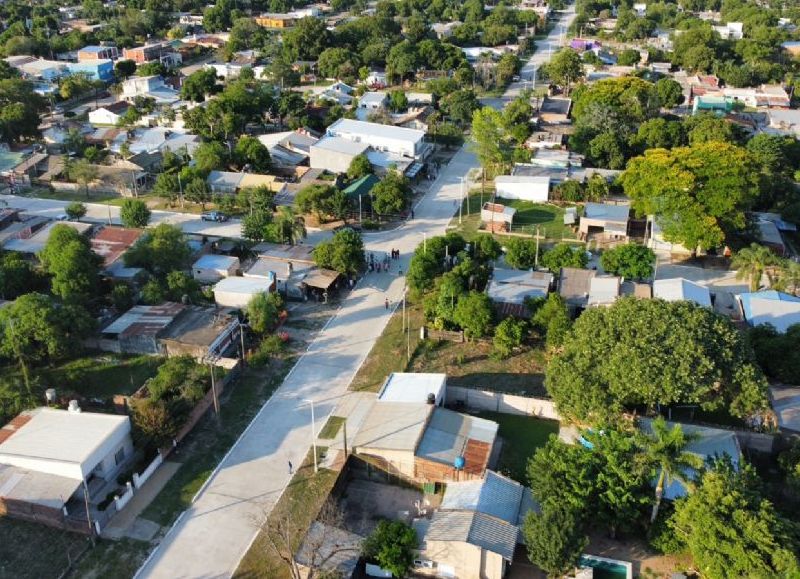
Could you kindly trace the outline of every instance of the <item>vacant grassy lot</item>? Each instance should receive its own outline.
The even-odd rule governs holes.
[[[543,350],[535,342],[506,359],[501,360],[492,356],[493,346],[488,342],[470,342],[462,343],[426,340],[417,350],[408,371],[417,372],[436,372],[447,373],[449,385],[500,391],[516,394],[541,396],[545,394],[543,382],[544,378],[545,358]]]
[[[356,375],[350,386],[351,390],[377,392],[390,373],[407,371],[408,365],[408,354],[409,344],[412,358],[419,342],[419,329],[423,323],[423,312],[421,304],[414,304],[409,299],[406,310],[410,325],[410,332],[403,332],[402,304],[395,312],[388,323],[382,334],[375,343],[370,353]]]
[[[559,430],[559,425],[557,421],[535,418],[527,416],[492,412],[481,412],[479,416],[499,423],[499,435],[504,440],[499,460],[498,471],[526,485],[527,479],[526,469],[528,460],[538,448],[544,445],[551,434],[557,434]]]
[[[75,578],[86,579],[129,579],[133,576],[144,561],[151,547],[150,543],[128,539],[123,539],[118,541],[102,540],[98,542],[97,546],[86,553],[70,576]]]
[[[70,559],[77,559],[88,545],[89,538],[78,534],[50,528],[43,525],[0,517],[0,579],[56,579],[67,569]]]
[[[307,530],[318,514],[325,500],[330,493],[338,476],[338,472],[322,468],[315,475],[313,467],[313,458],[311,450],[270,514],[268,521],[240,563],[234,577],[241,579],[252,579],[268,577],[272,579],[291,579],[291,574],[287,566],[276,552],[276,547],[293,553],[298,549]],[[278,532],[278,528],[286,530],[286,532]]]

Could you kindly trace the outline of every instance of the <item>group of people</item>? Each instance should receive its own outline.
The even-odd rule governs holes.
[[[390,269],[390,263],[392,260],[396,260],[400,258],[400,249],[391,249],[391,252],[387,252],[383,258],[377,257],[373,253],[369,253],[368,258],[368,268],[370,272],[374,271],[379,272],[383,271],[388,272]]]

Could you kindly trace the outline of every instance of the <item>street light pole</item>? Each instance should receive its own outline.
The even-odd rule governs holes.
[[[309,402],[311,409],[311,421],[312,439],[312,443],[314,463],[314,472],[318,473],[317,454],[316,438],[315,425],[315,418],[314,403],[312,399],[305,399],[304,401]]]
[[[464,201],[464,178],[462,175],[461,180],[461,202],[459,208],[459,224],[463,223],[462,222],[463,205]]]

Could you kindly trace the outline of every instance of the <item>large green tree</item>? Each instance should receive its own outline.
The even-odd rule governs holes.
[[[760,371],[751,361],[751,355],[743,338],[727,319],[692,303],[623,298],[610,307],[586,310],[577,320],[561,349],[547,367],[546,386],[564,418],[589,423],[616,415],[626,405],[643,405],[654,409],[656,405],[697,404],[709,410],[727,406],[732,414],[742,417],[764,408],[766,401],[766,383]]]
[[[545,67],[545,71],[548,77],[556,84],[564,88],[565,92],[568,94],[573,83],[574,83],[583,77],[583,64],[579,54],[574,50],[570,48],[564,48],[555,53],[549,62]]]
[[[91,246],[88,239],[74,229],[64,224],[57,224],[52,229],[45,245],[38,255],[44,271],[51,277],[51,287],[53,294],[66,301],[77,303],[87,302],[91,297],[96,295],[99,279],[99,269],[102,259],[92,251]]]
[[[600,262],[602,267],[606,272],[629,279],[638,280],[647,279],[652,276],[656,257],[653,251],[645,246],[630,243],[606,250],[601,255]]]
[[[582,246],[576,247],[566,243],[558,243],[551,249],[544,253],[541,260],[542,265],[554,273],[558,273],[561,269],[566,267],[573,268],[584,268],[588,263],[588,257],[585,250]]]
[[[137,199],[125,199],[120,209],[120,218],[124,227],[133,228],[144,228],[148,223],[151,216],[151,212],[144,201]]]
[[[385,177],[377,184],[374,187],[370,193],[372,200],[373,207],[378,214],[383,215],[399,213],[405,209],[409,200],[411,193],[411,188],[408,179],[400,173],[396,171],[389,171]]]
[[[393,577],[405,577],[411,568],[414,558],[414,551],[417,547],[417,535],[414,529],[402,521],[380,520],[374,531],[364,540],[362,547],[364,556],[369,560],[375,561],[380,567],[392,573]]]
[[[522,529],[529,559],[552,579],[562,577],[575,568],[582,553],[589,541],[584,532],[583,524],[578,515],[564,506],[556,505],[548,505],[538,513],[532,511],[527,514]]]
[[[45,109],[44,99],[34,92],[32,84],[24,80],[12,78],[0,80],[0,140],[11,143],[15,143],[22,140],[39,136],[40,113]]]
[[[365,264],[364,244],[360,234],[349,227],[336,232],[331,239],[318,243],[314,250],[314,260],[318,266],[335,270],[343,274],[352,276],[362,270]]]
[[[758,191],[758,169],[751,155],[745,150],[729,143],[707,142],[696,146],[676,148],[672,150],[656,149],[646,151],[643,156],[632,159],[619,179],[638,215],[655,215],[667,240],[682,244],[690,250],[698,248],[707,249],[722,245],[727,235],[744,229],[746,225],[746,211],[752,206]]]
[[[162,223],[147,231],[124,255],[126,265],[130,267],[142,267],[156,275],[165,277],[169,272],[187,268],[192,252],[181,229],[173,225]]]

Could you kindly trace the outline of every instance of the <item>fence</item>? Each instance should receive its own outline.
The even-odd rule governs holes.
[[[153,460],[141,474],[133,473],[133,483],[135,488],[138,489],[148,480],[163,462],[163,457],[161,453],[158,453],[154,460]]]
[[[130,482],[126,482],[126,491],[120,496],[115,496],[114,502],[117,512],[121,511],[130,501],[134,495],[134,491],[133,487]]]
[[[461,403],[468,408],[474,410],[533,416],[540,418],[556,420],[561,419],[552,401],[547,399],[521,396],[498,392],[447,385],[446,398],[448,404]]]
[[[432,340],[441,340],[459,343],[463,343],[465,340],[463,331],[456,331],[440,330],[426,327],[424,328],[425,334],[425,338]]]

